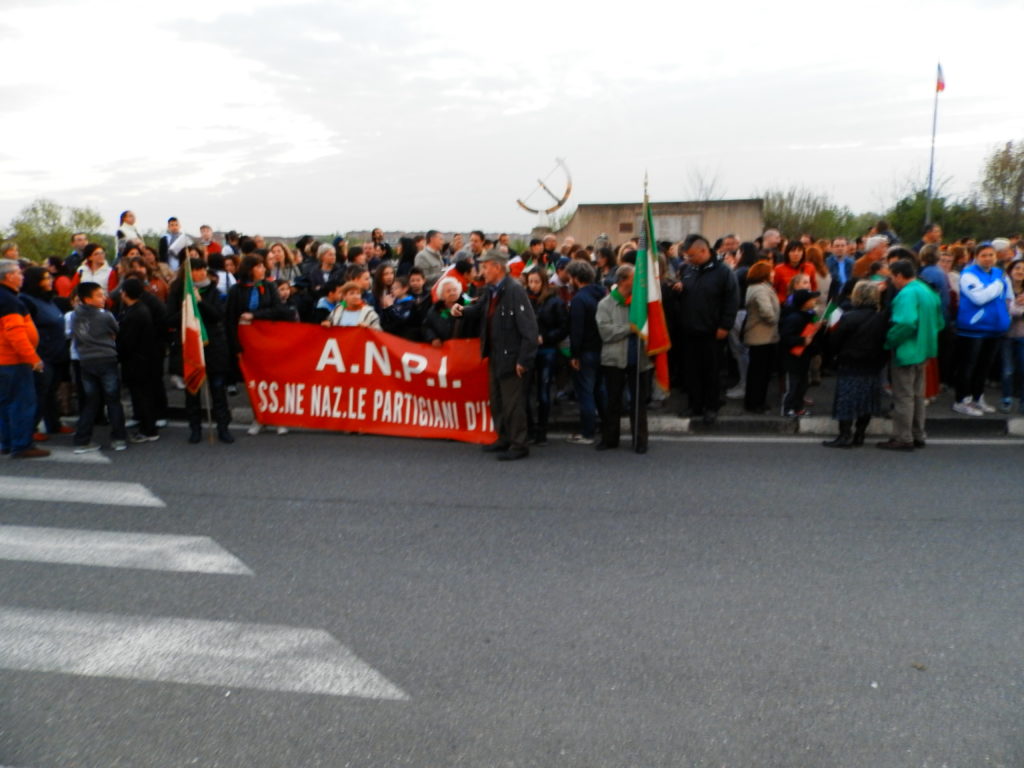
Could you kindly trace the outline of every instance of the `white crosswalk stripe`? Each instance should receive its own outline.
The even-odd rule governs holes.
[[[143,485],[136,483],[62,479],[47,479],[4,476],[0,476],[0,499],[13,499],[37,501],[50,501],[122,506],[165,507],[164,502],[155,496]]]
[[[408,696],[323,630],[164,617],[140,617],[20,608],[0,608],[0,667],[16,670],[246,688],[406,701]]]
[[[208,537],[97,531],[73,529],[0,525],[0,559],[6,560],[154,570],[241,575],[254,575],[247,566]]]
[[[41,446],[50,451],[50,456],[39,459],[33,459],[31,463],[59,463],[82,464],[110,464],[113,460],[101,451],[96,451],[83,454],[75,454],[71,447],[47,446]]]

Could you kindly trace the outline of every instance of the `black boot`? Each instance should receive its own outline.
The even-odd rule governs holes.
[[[860,417],[856,420],[855,429],[852,441],[852,447],[860,447],[864,445],[866,430],[871,418],[869,415],[865,417]]]
[[[227,425],[218,425],[217,431],[218,439],[222,442],[228,444],[234,443],[235,439],[231,434]]]
[[[839,433],[838,437],[830,441],[823,441],[822,445],[825,447],[836,448],[850,448],[853,444],[853,438],[851,434],[852,421],[844,420],[846,421],[839,421]]]
[[[194,425],[190,425],[190,433],[187,441],[191,444],[198,444],[201,440],[201,430],[200,426]]]

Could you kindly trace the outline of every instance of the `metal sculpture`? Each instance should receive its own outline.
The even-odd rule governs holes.
[[[530,213],[539,214],[550,214],[562,207],[570,197],[572,189],[572,181],[570,172],[563,159],[555,158],[556,165],[548,175],[542,179],[538,179],[538,186],[523,198],[515,200],[519,206]],[[525,201],[540,191],[545,191],[554,201],[554,205],[545,209],[530,207]],[[553,192],[546,183],[559,170],[565,171],[566,183],[564,193],[560,196]]]

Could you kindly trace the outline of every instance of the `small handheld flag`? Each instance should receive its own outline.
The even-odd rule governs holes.
[[[945,89],[945,84],[943,72],[941,62],[938,66],[937,71],[936,92],[943,92]]]

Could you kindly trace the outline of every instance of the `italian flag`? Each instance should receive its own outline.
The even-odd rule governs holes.
[[[654,358],[655,380],[664,391],[669,392],[668,351],[671,347],[662,302],[657,246],[649,200],[645,191],[643,214],[643,226],[637,253],[630,309],[630,321],[632,328],[644,342],[649,356]]]
[[[198,299],[192,278],[191,271],[186,263],[184,271],[184,285],[182,319],[183,369],[187,392],[196,395],[206,379],[206,371],[204,347],[208,342],[208,337],[198,309]]]

